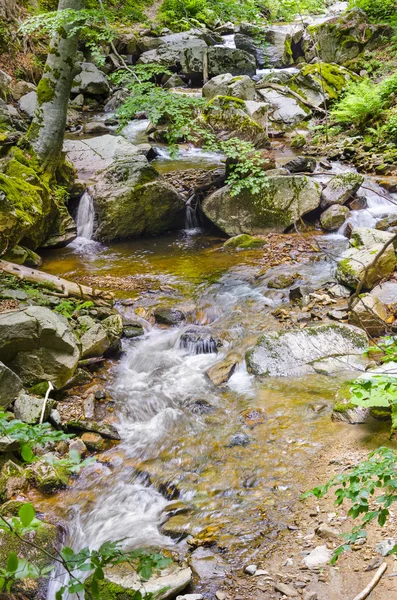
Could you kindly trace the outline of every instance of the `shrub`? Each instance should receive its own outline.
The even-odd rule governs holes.
[[[388,21],[395,17],[396,13],[396,4],[395,0],[349,0],[349,8],[357,7],[365,11],[371,21],[377,22],[382,21]]]
[[[352,124],[361,131],[365,129],[366,125],[373,121],[376,121],[382,114],[386,105],[386,101],[379,92],[379,88],[367,78],[358,83],[350,83],[342,97],[331,112],[331,118],[338,123],[346,125]]]

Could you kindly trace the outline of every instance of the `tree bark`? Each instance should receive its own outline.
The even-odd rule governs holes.
[[[66,124],[68,103],[75,73],[75,68],[78,40],[78,35],[68,36],[71,26],[68,24],[63,27],[51,41],[43,76],[39,83],[37,90],[37,97],[38,105],[32,123],[28,132],[28,137],[33,149],[36,153],[45,172],[52,177],[60,161]],[[58,11],[67,9],[80,10],[84,7],[84,0],[59,0]]]

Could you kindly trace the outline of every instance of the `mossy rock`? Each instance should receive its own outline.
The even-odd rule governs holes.
[[[262,238],[258,237],[254,237],[246,234],[242,234],[228,239],[223,245],[223,247],[228,248],[253,249],[260,248],[266,245],[266,241]]]

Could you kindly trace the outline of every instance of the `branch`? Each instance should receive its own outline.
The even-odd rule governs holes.
[[[370,582],[353,600],[365,600],[376,586],[385,572],[387,568],[387,564],[385,561],[379,568]]]
[[[256,85],[256,89],[262,89],[269,88],[284,94],[288,94],[291,95],[299,101],[315,111],[323,113],[325,115],[327,111],[321,108],[316,106],[292,90],[286,88],[280,85],[273,83],[266,83],[262,84]]]

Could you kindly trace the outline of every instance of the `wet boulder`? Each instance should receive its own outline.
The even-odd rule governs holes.
[[[188,350],[192,354],[200,354],[217,353],[219,348],[223,346],[223,341],[210,330],[206,328],[198,326],[190,326],[182,332],[179,343],[180,347]]]
[[[230,73],[226,73],[217,76],[211,79],[203,86],[202,93],[204,98],[210,100],[218,96],[229,96],[241,99],[242,100],[254,100],[256,95],[254,82],[247,76],[234,76]]]
[[[368,227],[356,227],[352,230],[349,242],[352,247],[358,248],[366,246],[366,247],[370,247],[376,244],[385,244],[393,239],[395,237],[392,233]]]
[[[304,31],[303,25],[297,25],[293,24],[287,27],[285,26],[274,26],[267,28],[265,36],[266,45],[264,50],[267,63],[276,68],[287,67],[295,63],[295,59],[300,53],[299,45],[302,39]]]
[[[291,173],[312,173],[316,170],[317,162],[314,158],[304,156],[297,156],[284,164],[284,168],[285,168]]]
[[[215,46],[208,48],[208,69],[209,75],[213,77],[220,74],[229,73],[235,76],[244,75],[253,76],[256,72],[256,62],[254,56],[243,50],[235,49],[222,46]]]
[[[172,185],[163,180],[158,173],[149,163],[145,157],[141,155],[134,159],[117,161],[97,176],[97,183],[93,186],[94,205],[98,226],[95,232],[95,239],[102,241],[157,234],[183,226],[185,205],[182,198]]]
[[[17,374],[25,385],[33,385],[42,381],[51,381],[55,388],[62,388],[75,372],[80,355],[76,337],[65,318],[44,307],[36,306],[31,306],[23,310],[3,313],[0,316],[0,359]]]
[[[150,578],[146,581],[142,582],[135,565],[125,562],[112,567],[108,567],[104,569],[105,578],[98,582],[99,591],[98,596],[98,600],[109,600],[110,597],[115,600],[123,600],[126,598],[132,598],[135,593],[139,591],[144,595],[149,595],[154,600],[164,600],[173,598],[188,586],[192,578],[192,572],[190,568],[184,565],[179,565],[173,562],[163,569],[154,571]],[[86,582],[90,584],[90,577]]]
[[[180,310],[170,307],[160,307],[155,308],[154,315],[155,319],[157,323],[165,325],[172,326],[177,325],[185,320],[186,316],[184,312]]]
[[[365,12],[357,7],[341,15],[316,25],[311,25],[307,28],[302,45],[305,59],[308,64],[316,59],[326,63],[343,64],[359,56],[364,49],[372,50],[381,44],[385,37],[389,38],[393,35],[391,26],[386,25],[370,24]]]
[[[299,376],[312,373],[330,374],[362,368],[366,362],[363,353],[368,344],[368,338],[365,332],[353,326],[334,323],[316,326],[298,330],[287,330],[279,332],[270,332],[260,336],[255,346],[246,353],[246,361],[249,372],[259,376],[272,377]]]
[[[259,68],[263,68],[267,62],[267,58],[264,49],[251,37],[242,33],[236,33],[234,37],[235,43],[236,48],[247,52],[255,57],[257,66]]]
[[[328,207],[322,214],[320,218],[320,222],[323,229],[327,231],[334,231],[340,228],[344,223],[351,213],[347,207],[336,204]]]
[[[15,399],[17,397],[23,386],[22,382],[18,376],[10,369],[4,364],[0,361],[0,407],[6,409]]]
[[[235,371],[238,366],[241,362],[242,358],[239,354],[233,352],[228,354],[225,358],[211,366],[206,372],[206,376],[211,380],[213,384],[220,387],[226,384]]]
[[[396,257],[393,245],[389,245],[381,255],[380,254],[385,244],[374,244],[368,247],[366,246],[359,248],[352,247],[345,251],[339,260],[336,272],[336,278],[341,283],[355,289],[362,280],[363,282],[363,289],[367,291],[371,289],[384,278],[392,274],[396,265]],[[375,261],[377,254],[380,257]]]
[[[268,176],[267,184],[261,191],[255,194],[247,190],[243,190],[235,195],[231,194],[230,186],[226,186],[214,192],[203,201],[202,208],[205,215],[218,227],[230,236],[235,236],[241,234],[257,235],[272,232],[282,232],[304,215],[318,207],[320,203],[321,188],[318,183],[304,176],[276,176]]]
[[[321,207],[324,209],[332,205],[338,204],[340,205],[344,204],[354,196],[361,186],[364,180],[363,176],[357,173],[349,172],[350,173],[345,173],[332,177],[322,192]]]
[[[105,74],[92,63],[85,62],[81,64],[81,71],[74,79],[72,91],[73,94],[86,94],[94,96],[98,96],[107,95],[110,91],[110,87]]]

